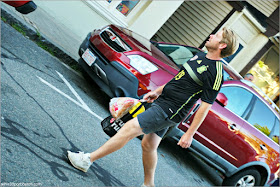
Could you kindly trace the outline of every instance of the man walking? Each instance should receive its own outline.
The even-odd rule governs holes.
[[[90,153],[82,153],[84,152],[75,153],[68,151],[68,157],[72,165],[76,168],[86,172],[93,162],[113,152],[118,150],[128,143],[131,139],[144,134],[142,141],[142,156],[144,171],[144,182],[143,186],[154,186],[154,179],[157,162],[157,149],[162,138],[170,126],[174,126],[183,119],[198,99],[202,100],[201,105],[195,115],[194,119],[187,132],[181,138],[177,144],[183,148],[187,148],[191,145],[193,137],[195,133],[205,118],[217,95],[223,82],[223,69],[220,59],[233,54],[236,50],[238,46],[237,37],[231,30],[225,28],[210,37],[204,46],[209,50],[207,54],[203,52],[199,53],[183,65],[179,73],[168,83],[146,94],[143,99],[153,104],[145,111],[129,121],[121,128],[119,132],[98,149]]]

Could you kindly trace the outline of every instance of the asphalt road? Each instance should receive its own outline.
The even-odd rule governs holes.
[[[2,22],[1,27],[1,185],[8,185],[70,186],[140,186],[143,182],[143,172],[141,156],[141,141],[137,138],[131,141],[122,149],[110,155],[95,162],[86,174],[70,166],[66,156],[66,150],[90,152],[102,145],[109,138],[102,130],[100,124],[101,120],[109,115],[108,108],[108,103],[110,99],[93,84],[65,66],[56,58],[52,56],[9,26]],[[161,143],[158,152],[159,158],[155,181],[157,186],[213,186],[220,185],[221,179],[216,171],[204,163],[192,153],[177,146],[173,140],[167,139]]]

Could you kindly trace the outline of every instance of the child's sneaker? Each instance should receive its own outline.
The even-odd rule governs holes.
[[[73,166],[78,169],[84,171],[82,172],[87,172],[87,171],[91,165],[92,163],[90,161],[90,154],[88,153],[85,154],[84,152],[75,153],[70,151],[66,151],[68,152],[68,158]]]

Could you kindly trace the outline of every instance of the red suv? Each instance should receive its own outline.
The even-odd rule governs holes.
[[[195,152],[223,173],[225,176],[223,183],[224,186],[241,186],[245,185],[252,186],[259,186],[267,184],[271,185],[279,174],[279,115],[269,103],[267,102],[250,86],[252,83],[245,80],[240,81],[234,80],[225,80],[218,96],[207,116],[195,135],[191,148]],[[193,119],[194,114],[200,105],[200,102],[199,101],[181,123],[169,130],[167,136],[179,140],[183,134],[189,127]]]
[[[226,63],[224,65],[224,83],[216,100],[203,123],[196,133],[191,149],[223,173],[225,177],[223,185],[233,186],[256,185],[271,185],[276,179],[279,173],[279,115],[272,106],[249,85]],[[106,93],[111,97],[120,96],[128,96],[136,98],[140,98],[148,92],[166,83],[174,77],[183,63],[194,56],[198,52],[202,51],[197,48],[184,45],[156,42],[152,42],[129,30],[115,25],[110,25],[101,29],[95,30],[87,36],[81,45],[79,51],[80,56],[79,63],[87,73],[101,88]],[[188,129],[194,115],[200,104],[199,100],[191,111],[181,123],[169,130],[166,136],[179,140],[184,132]]]

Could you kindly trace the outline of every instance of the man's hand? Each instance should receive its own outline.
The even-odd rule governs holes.
[[[155,102],[153,101],[156,100],[161,94],[165,85],[161,85],[163,86],[158,87],[156,90],[148,92],[143,98],[143,100],[147,101],[149,103]]]
[[[208,112],[212,105],[202,101],[200,107],[196,113],[192,122],[188,130],[187,131],[181,138],[177,145],[179,145],[183,148],[187,148],[190,147],[191,143],[192,143],[193,137],[195,133],[201,124],[204,120]]]
[[[152,92],[148,92],[143,98],[143,100],[147,101],[149,103],[155,102],[153,101],[155,100],[160,96],[154,91],[150,91]]]
[[[156,89],[156,90],[148,92],[143,98],[143,100],[147,101],[149,103],[155,102],[153,101],[155,100],[162,94],[163,88],[164,88],[166,84],[165,84],[161,86]]]
[[[179,145],[183,148],[189,148],[191,145],[193,139],[193,135],[191,135],[186,132],[181,138],[177,144],[178,145]]]

